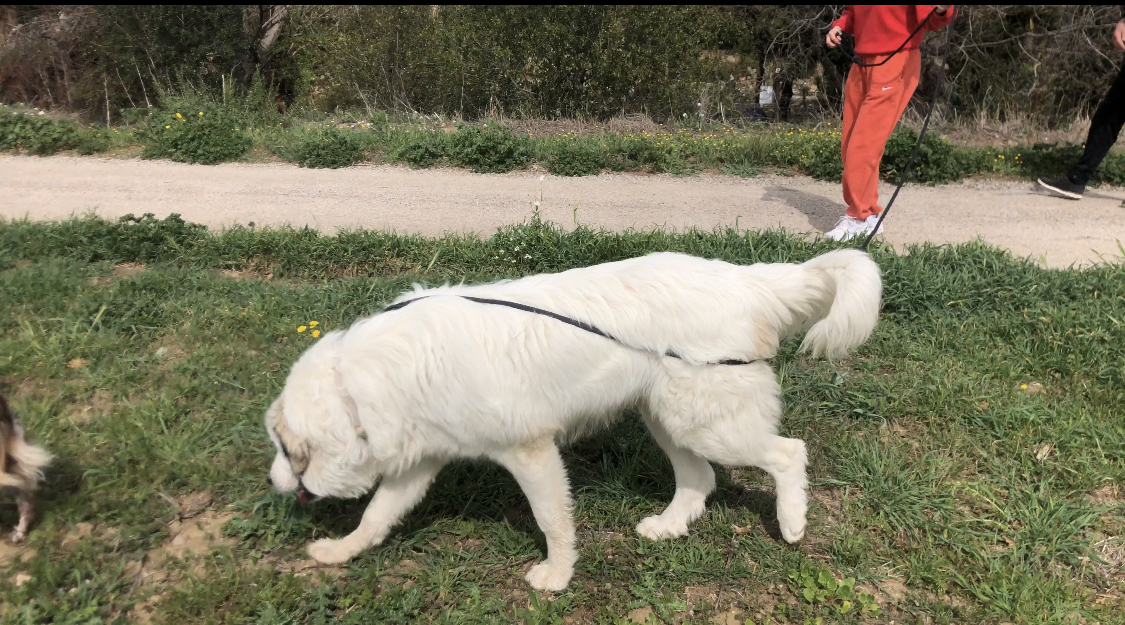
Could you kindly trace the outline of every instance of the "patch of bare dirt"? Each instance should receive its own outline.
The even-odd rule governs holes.
[[[827,527],[834,527],[843,520],[844,512],[844,489],[838,488],[809,488],[809,494],[811,498],[824,508],[826,516],[821,524]]]
[[[110,413],[116,405],[113,399],[112,393],[107,389],[97,389],[89,400],[79,406],[75,406],[70,412],[68,416],[71,422],[77,424],[84,423],[95,417],[103,416]]]
[[[246,269],[237,270],[233,269],[224,269],[219,272],[225,278],[240,280],[271,280],[273,276],[272,272],[263,274],[252,270]]]
[[[95,286],[107,286],[113,284],[116,280],[133,276],[143,272],[145,268],[144,264],[134,263],[122,263],[114,266],[112,271],[112,275],[95,277],[90,279],[90,283]]]
[[[650,621],[650,618],[656,620],[653,608],[645,606],[647,607],[638,608],[633,610],[629,613],[629,620],[633,623],[646,623]]]
[[[1094,546],[1094,552],[1100,561],[1089,559],[1089,563],[1100,579],[1101,583],[1101,589],[1095,598],[1095,603],[1102,605],[1121,605],[1125,597],[1125,537],[1110,537],[1099,541]]]
[[[1125,502],[1125,490],[1116,484],[1107,484],[1089,494],[1092,502],[1098,505],[1119,505]]]
[[[150,625],[154,621],[156,614],[156,606],[164,597],[159,594],[154,594],[148,598],[145,602],[136,604],[129,612],[129,618],[134,622],[144,625]]]
[[[94,524],[87,522],[79,522],[65,534],[60,545],[62,549],[72,549],[81,543],[86,541],[92,534],[95,527]]]
[[[148,551],[143,560],[130,562],[127,568],[134,576],[138,584],[157,584],[177,582],[175,568],[167,566],[173,558],[184,561],[195,576],[200,577],[206,575],[206,568],[199,559],[224,546],[232,546],[236,540],[224,536],[222,530],[223,525],[236,515],[232,512],[218,512],[207,510],[189,519],[178,519],[169,525],[170,536],[161,546]]]
[[[206,511],[191,517],[175,521],[169,526],[173,537],[159,549],[163,557],[169,556],[183,558],[190,554],[199,555],[207,555],[218,547],[234,545],[235,539],[223,536],[222,526],[236,515],[232,512],[219,513],[211,511]]]
[[[118,278],[124,278],[136,275],[144,271],[146,267],[142,264],[136,263],[122,263],[114,266],[113,271],[114,276]]]
[[[37,552],[25,544],[13,545],[6,535],[0,541],[0,568],[3,568],[15,562],[27,562],[36,556]]]
[[[175,508],[176,520],[181,521],[194,518],[204,512],[213,501],[213,497],[209,491],[198,491],[181,496],[178,498],[173,498],[162,494],[161,496]]]

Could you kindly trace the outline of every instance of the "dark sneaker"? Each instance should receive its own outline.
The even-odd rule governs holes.
[[[1048,179],[1038,178],[1038,185],[1055,195],[1069,199],[1080,200],[1083,196],[1085,185],[1076,184],[1070,181],[1068,177],[1064,176],[1061,177]]]

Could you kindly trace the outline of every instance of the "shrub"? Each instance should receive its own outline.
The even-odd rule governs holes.
[[[448,142],[444,140],[444,136],[436,133],[426,133],[404,145],[394,156],[395,160],[406,162],[413,168],[427,168],[448,156],[449,150]]]
[[[470,168],[476,173],[501,173],[525,167],[530,158],[530,139],[525,135],[516,135],[504,128],[489,124],[482,127],[467,126],[462,128],[452,137],[451,156],[456,164]]]
[[[979,171],[978,166],[974,168],[973,155],[965,151],[958,151],[947,141],[932,132],[928,132],[918,149],[917,156],[911,170],[910,180],[917,183],[936,184],[952,182]],[[883,179],[889,182],[898,182],[918,140],[918,134],[912,130],[906,129],[894,132],[887,143],[880,168],[880,173]]]
[[[109,138],[104,130],[80,126],[69,120],[55,120],[45,116],[40,116],[4,111],[0,111],[0,150],[8,150],[19,151],[37,155],[50,155],[60,151],[72,149],[86,155],[104,151],[109,148]]]
[[[545,165],[550,173],[561,176],[575,176],[596,175],[600,173],[604,162],[603,153],[596,139],[558,141],[548,148],[545,160]]]
[[[341,130],[336,128],[318,129],[318,130],[305,134],[290,151],[290,159],[303,167],[314,168],[337,168],[349,166],[364,160],[364,150],[354,132]]]
[[[206,164],[215,164],[239,159],[248,151],[252,140],[241,131],[240,123],[220,110],[212,108],[199,111],[176,112],[164,111],[150,117],[149,124],[142,136],[145,146],[141,157],[146,159],[166,158],[178,162]]]

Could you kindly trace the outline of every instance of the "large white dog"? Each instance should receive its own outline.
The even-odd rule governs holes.
[[[328,333],[295,362],[282,392],[266,413],[266,428],[278,450],[269,479],[279,492],[296,492],[305,503],[323,496],[359,497],[381,481],[356,530],[342,539],[311,542],[308,554],[322,563],[341,563],[381,541],[421,499],[443,465],[455,458],[489,458],[509,469],[523,490],[549,546],[546,560],[531,568],[525,579],[537,590],[561,590],[569,584],[577,557],[568,479],[557,445],[609,422],[630,407],[638,408],[654,438],[673,463],[676,493],[664,513],[641,520],[636,531],[650,540],[680,537],[702,513],[716,480],[709,462],[765,469],[776,481],[777,515],[785,541],[801,540],[806,528],[806,454],[804,441],[777,436],[781,390],[766,359],[776,354],[781,340],[807,330],[802,348],[815,355],[840,356],[863,343],[875,329],[883,287],[878,268],[865,252],[839,249],[800,264],[737,265],[673,253],[658,253],[619,262],[477,286],[418,287],[396,300],[410,304],[358,321],[348,330]],[[485,298],[539,308],[599,328],[608,338],[540,313],[466,299]]]

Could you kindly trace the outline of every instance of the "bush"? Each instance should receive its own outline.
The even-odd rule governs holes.
[[[49,155],[65,150],[74,150],[86,155],[108,150],[110,142],[105,130],[83,127],[69,120],[54,120],[48,117],[4,111],[0,111],[0,150],[14,150],[36,155]]]
[[[205,164],[214,164],[240,159],[251,146],[251,139],[243,133],[239,122],[220,110],[212,108],[203,111],[179,112],[163,111],[151,117],[148,126],[142,136],[145,146],[141,157],[148,159],[166,158],[178,162]]]
[[[482,127],[467,126],[462,128],[452,137],[451,156],[456,164],[470,168],[476,173],[501,173],[525,167],[531,157],[531,143],[527,135],[516,135],[504,128],[489,124]]]
[[[918,153],[911,170],[910,181],[918,183],[933,184],[953,182],[979,171],[979,165],[975,166],[973,155],[967,151],[958,151],[947,141],[932,132],[928,132],[918,149]],[[881,177],[886,181],[897,183],[901,178],[903,170],[910,158],[918,139],[918,134],[912,130],[904,129],[893,133],[887,143],[880,168]]]
[[[354,132],[341,130],[336,128],[329,128],[318,130],[305,134],[291,150],[289,155],[291,160],[303,167],[314,168],[337,168],[349,166],[364,160],[364,150]]]
[[[596,175],[600,173],[604,162],[603,152],[595,139],[560,141],[551,146],[544,160],[547,168],[550,173],[561,176],[575,176]]]
[[[413,168],[428,168],[448,156],[449,150],[448,142],[444,141],[444,136],[436,133],[427,133],[403,146],[394,156],[395,160],[406,162]]]

